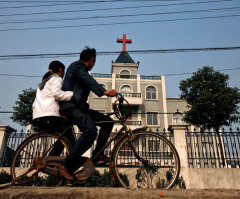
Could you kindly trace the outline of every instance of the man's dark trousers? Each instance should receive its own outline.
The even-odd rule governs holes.
[[[97,136],[97,130],[96,125],[92,122],[107,121],[113,121],[110,117],[103,114],[97,111],[90,109],[84,110],[77,108],[70,108],[72,109],[65,110],[64,113],[68,119],[72,122],[70,123],[76,124],[82,133],[80,137],[76,142],[71,150],[69,154],[62,163],[68,170],[72,172],[78,168],[81,161],[81,156],[91,147],[95,140]],[[97,124],[97,125],[101,127],[97,141],[97,144],[93,152],[93,156],[94,155],[99,152],[106,143],[112,130],[114,123],[112,122],[107,122],[109,123]]]

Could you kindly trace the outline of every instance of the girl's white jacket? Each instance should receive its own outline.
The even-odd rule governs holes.
[[[56,116],[60,117],[59,109],[59,105],[58,101],[70,101],[73,95],[73,91],[62,91],[62,85],[63,79],[59,76],[55,75],[49,79],[46,83],[43,89],[41,91],[38,87],[36,94],[36,97],[32,106],[33,114],[33,119],[40,118],[38,117],[52,116]]]

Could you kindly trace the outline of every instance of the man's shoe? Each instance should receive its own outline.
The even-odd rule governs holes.
[[[76,171],[74,173],[77,181],[82,181],[86,180],[91,177],[94,173],[95,172],[95,168],[92,161],[88,158],[86,158],[86,159],[82,167],[81,167]]]
[[[95,165],[100,165],[104,164],[104,165],[109,162],[110,158],[110,157],[104,155],[100,155],[93,160],[93,161]]]
[[[66,167],[60,164],[59,165],[58,163],[57,168],[62,176],[68,180],[73,181],[74,181],[75,178],[74,177],[68,170]]]

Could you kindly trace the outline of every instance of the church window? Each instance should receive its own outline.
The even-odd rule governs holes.
[[[127,70],[122,70],[120,73],[120,75],[130,75],[130,72]]]
[[[123,85],[120,90],[121,93],[131,93],[132,91],[131,87],[128,85]]]
[[[157,99],[156,88],[153,86],[148,86],[146,89],[146,99]]]
[[[157,117],[158,113],[156,112],[148,112],[147,115],[147,125],[158,125],[158,118]]]

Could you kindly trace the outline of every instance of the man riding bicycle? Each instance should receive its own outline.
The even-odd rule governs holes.
[[[94,67],[96,60],[96,49],[86,48],[81,52],[80,56],[80,60],[73,62],[68,68],[63,82],[62,91],[73,91],[74,95],[72,100],[68,102],[60,102],[60,112],[67,117],[68,120],[74,124],[76,124],[82,133],[81,137],[75,143],[69,154],[62,163],[57,166],[62,176],[70,180],[75,180],[72,174],[80,165],[79,165],[82,156],[92,145],[97,136],[97,130],[96,126],[93,122],[104,121],[113,121],[110,117],[103,114],[95,110],[89,109],[89,105],[87,101],[90,91],[94,92],[99,98],[104,95],[112,97],[117,95],[117,91],[113,89],[108,91],[91,76],[88,71],[89,71]],[[113,127],[113,123],[109,122],[107,123],[98,124],[100,127],[99,135],[97,140],[97,144],[92,154],[93,158],[106,143],[109,137]],[[109,159],[104,155],[104,151],[98,155],[98,159],[94,160],[95,164],[105,162]]]

